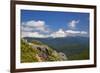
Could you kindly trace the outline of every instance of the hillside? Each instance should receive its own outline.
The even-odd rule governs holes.
[[[28,37],[23,38],[25,39],[29,42],[33,42],[31,41],[34,40],[40,41],[45,44],[49,46],[55,50],[59,52],[62,52],[67,55],[68,60],[82,60],[89,59],[89,37],[72,37],[58,38],[38,38]]]
[[[28,40],[22,39],[21,40],[21,63],[32,62],[40,62],[53,61],[62,61],[67,60],[67,58],[65,54],[61,52],[58,52],[50,47],[46,45],[41,42],[36,40],[32,40],[31,42],[26,41]]]

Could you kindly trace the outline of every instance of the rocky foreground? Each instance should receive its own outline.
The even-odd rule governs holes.
[[[45,44],[42,43],[42,42],[35,40],[34,40],[31,42],[27,42],[27,40],[21,39],[21,61],[22,63],[31,62],[40,62],[53,61],[63,61],[67,60],[67,58],[65,54],[61,52],[57,52],[57,51],[51,48]]]

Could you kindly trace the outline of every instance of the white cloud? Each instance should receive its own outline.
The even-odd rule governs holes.
[[[21,27],[21,31],[22,35],[20,36],[25,37],[31,37],[44,38],[50,37],[57,38],[61,37],[74,36],[86,36],[88,33],[85,31],[74,31],[73,29],[69,30],[63,30],[61,27],[58,31],[52,32],[51,31],[50,33],[49,28],[46,27],[45,21],[37,20],[39,21],[30,20],[32,21],[23,22]],[[70,28],[75,28],[77,23],[79,23],[79,20],[72,20],[69,24]]]
[[[89,34],[85,31],[82,31],[79,33],[84,34]]]
[[[34,29],[32,28],[21,26],[21,31],[28,32],[28,31],[32,31]]]
[[[64,31],[66,32],[67,36],[86,36],[88,33],[85,31],[77,31],[69,30]]]
[[[47,32],[45,22],[40,20],[36,21],[32,20],[31,21],[23,22],[22,25],[23,29],[28,31],[28,30],[32,29],[30,30],[37,30],[45,32]]]
[[[22,37],[30,37],[43,38],[47,38],[48,36],[49,35],[44,35],[37,32],[22,32]]]
[[[58,31],[51,34],[50,36],[54,38],[61,37],[66,37],[66,33],[62,30],[64,29],[59,29]]]
[[[81,31],[77,31],[69,30],[64,31],[67,33],[75,34],[79,34],[80,32]]]
[[[41,34],[40,33],[40,32],[45,33],[49,32],[49,30],[46,26],[45,21],[37,20],[39,21],[30,20],[32,21],[22,22],[21,26],[22,24],[21,29],[22,35],[20,36],[25,37],[39,37],[40,38],[47,37],[47,35]]]
[[[71,20],[73,21],[69,22],[69,27],[72,29],[74,29],[76,26],[77,23],[78,25],[79,21],[80,20]]]
[[[62,37],[75,36],[86,36],[88,33],[85,31],[78,31],[68,30],[64,31],[63,29],[59,29],[58,31],[51,33],[50,37],[57,38]]]
[[[50,34],[41,34],[38,32],[24,32],[23,30],[22,35],[22,37],[31,37],[42,38],[46,38],[50,37],[55,38],[63,37],[72,36],[86,36],[88,33],[85,31],[78,31],[68,30],[64,31],[63,29],[59,29],[59,30]]]

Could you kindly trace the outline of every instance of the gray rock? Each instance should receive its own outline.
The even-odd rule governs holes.
[[[59,55],[60,56],[62,60],[67,60],[67,57],[64,53],[60,52]]]

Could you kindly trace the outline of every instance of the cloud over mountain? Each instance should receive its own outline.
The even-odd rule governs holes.
[[[44,38],[51,37],[56,38],[61,37],[74,36],[84,36],[88,34],[88,32],[84,31],[78,31],[71,29],[65,29],[65,30],[62,28],[57,29],[59,30],[53,31],[53,29],[51,33],[50,29],[51,30],[50,28],[46,26],[46,22],[45,21],[37,20],[39,21],[32,20],[31,21],[23,22],[22,21],[21,27],[22,35],[20,36],[25,37],[33,37]],[[71,28],[75,28],[77,23],[79,23],[79,20],[75,21],[76,20],[72,20],[69,24]]]
[[[63,29],[59,29],[58,31],[52,33],[50,36],[54,38],[59,37],[66,37],[66,34],[64,30]]]

